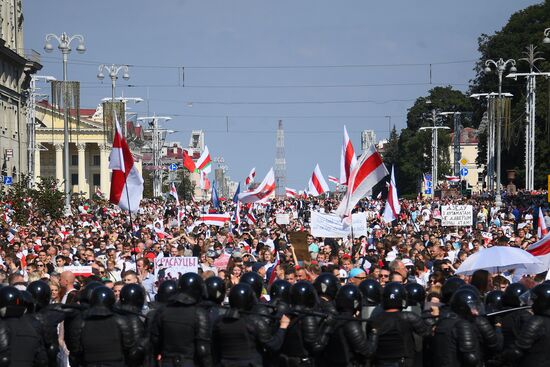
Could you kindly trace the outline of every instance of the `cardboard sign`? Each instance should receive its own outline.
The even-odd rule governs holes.
[[[276,223],[280,225],[286,225],[290,224],[290,218],[289,214],[276,214]]]
[[[307,240],[308,232],[304,231],[297,231],[295,232],[289,232],[287,235],[289,241],[294,248],[296,255],[299,260],[309,259]]]
[[[333,214],[324,214],[312,211],[311,214],[311,221],[310,225],[312,236],[317,237],[344,238],[352,234],[352,228],[354,237],[364,236],[368,236],[367,218],[366,213],[356,213],[352,215],[352,225],[337,215]]]
[[[163,278],[174,279],[178,279],[182,275],[189,272],[193,272],[198,273],[198,268],[199,262],[197,257],[164,257],[155,259],[155,273],[158,276],[159,271],[164,270],[164,274]]]
[[[472,205],[443,205],[441,210],[442,216],[442,226],[469,226],[473,225],[473,209]]]

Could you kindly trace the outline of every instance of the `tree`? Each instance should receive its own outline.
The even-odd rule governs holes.
[[[56,179],[52,177],[42,177],[36,185],[36,189],[32,190],[32,197],[36,206],[38,211],[44,216],[48,215],[53,219],[61,218],[64,214],[64,209],[65,193],[58,189],[58,183]]]
[[[396,165],[398,163],[399,155],[399,136],[396,129],[395,124],[390,132],[390,136],[388,142],[385,147],[383,156],[386,167],[390,172],[392,165]]]
[[[177,190],[180,200],[191,201],[195,190],[195,183],[191,182],[189,172],[185,169],[179,174],[181,181],[177,186]]]

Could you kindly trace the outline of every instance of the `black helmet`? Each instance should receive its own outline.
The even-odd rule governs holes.
[[[35,306],[33,298],[31,293],[26,290],[21,290],[23,291],[20,291],[23,304],[26,310],[26,313],[31,314],[35,312]]]
[[[221,278],[214,276],[205,279],[206,291],[206,299],[217,304],[221,304],[225,298],[226,290],[226,286],[224,282]]]
[[[119,295],[121,305],[126,305],[135,307],[141,310],[144,305],[146,296],[144,289],[141,285],[137,284],[127,284],[122,287],[120,293],[120,297]]]
[[[229,302],[231,307],[239,310],[250,311],[256,303],[257,299],[254,291],[250,285],[246,283],[239,283],[232,288],[229,293]]]
[[[362,302],[362,296],[360,290],[355,285],[351,284],[346,284],[339,289],[336,295],[335,300],[335,304],[338,311],[342,312],[354,312],[360,309]]]
[[[319,297],[324,296],[330,300],[334,300],[338,291],[340,285],[339,281],[337,277],[331,273],[326,272],[321,274],[314,280],[314,286],[316,290]]]
[[[19,317],[23,315],[25,311],[25,307],[22,299],[21,292],[16,288],[12,286],[5,286],[0,289],[0,315],[3,317]]]
[[[425,300],[426,294],[424,287],[417,283],[409,283],[404,286],[407,292],[407,296],[408,306],[423,306]]]
[[[100,286],[94,288],[91,294],[89,302],[91,307],[104,307],[110,309],[112,308],[115,302],[115,296],[113,291],[109,288],[105,286]]]
[[[381,300],[382,291],[382,287],[379,282],[373,279],[366,279],[359,284],[359,290],[361,291],[364,301],[367,306],[376,306],[380,304]]]
[[[290,293],[290,301],[292,305],[297,306],[301,306],[309,308],[315,307],[317,303],[317,295],[315,289],[312,284],[306,281],[299,281],[291,286]]]
[[[465,284],[466,284],[464,280],[460,278],[456,277],[451,277],[446,280],[441,289],[441,297],[440,301],[444,304],[449,304],[453,294],[457,291],[459,287]]]
[[[520,296],[528,291],[527,287],[520,283],[512,283],[507,286],[502,297],[502,302],[503,306],[510,307],[518,307],[521,305]]]
[[[94,290],[95,289],[99,287],[103,286],[103,284],[99,282],[93,281],[89,283],[84,287],[84,288],[80,290],[79,295],[79,303],[84,304],[89,304],[91,299],[91,296]]]
[[[170,297],[177,293],[177,284],[175,280],[170,279],[168,280],[164,280],[159,286],[157,294],[155,296],[155,300],[160,303],[166,303],[169,301]]]
[[[269,293],[271,301],[280,300],[286,303],[290,303],[290,291],[291,285],[287,280],[278,279],[271,284]]]
[[[33,298],[38,310],[46,306],[50,303],[51,297],[51,289],[49,285],[45,282],[41,280],[36,281],[32,282],[27,286],[27,291],[29,291]]]
[[[249,284],[252,288],[257,298],[260,298],[261,296],[262,291],[263,287],[263,279],[258,273],[254,272],[247,272],[242,275],[240,279],[239,283],[244,283]]]
[[[197,273],[189,272],[182,275],[179,280],[178,284],[178,288],[180,292],[184,295],[189,297],[195,302],[199,302],[205,293],[204,281]]]
[[[535,315],[549,315],[550,307],[550,284],[546,283],[543,283],[536,286],[530,290],[530,296],[533,301],[532,310]]]
[[[486,294],[485,298],[485,302],[486,308],[488,313],[494,312],[502,310],[503,306],[502,299],[504,294],[505,293],[499,290],[494,290]]]
[[[452,311],[460,316],[467,318],[471,318],[483,314],[483,304],[480,298],[479,293],[468,287],[462,287],[453,294],[450,302],[450,306]]]
[[[407,292],[403,284],[398,282],[390,282],[385,285],[383,290],[382,301],[382,305],[385,310],[392,309],[396,309],[401,310],[406,307],[407,301]]]

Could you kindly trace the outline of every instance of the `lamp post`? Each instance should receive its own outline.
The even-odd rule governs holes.
[[[111,98],[113,105],[115,101],[115,94],[116,82],[118,75],[120,71],[124,71],[122,78],[125,80],[129,80],[130,78],[128,71],[128,65],[117,65],[113,64],[109,66],[102,63],[99,67],[97,77],[99,80],[103,80],[105,76],[103,72],[105,70],[107,71],[109,76],[111,80],[112,98]]]
[[[498,107],[497,130],[497,163],[496,161],[497,169],[497,179],[495,203],[497,207],[502,207],[501,190],[501,145],[502,115],[502,76],[508,65],[511,65],[510,72],[515,73],[517,70],[515,66],[516,64],[515,60],[509,59],[505,61],[501,58],[497,61],[491,60],[486,60],[485,65],[485,72],[488,73],[492,72],[491,66],[495,66],[498,76],[498,95],[499,103]]]
[[[67,90],[66,86],[67,78],[67,72],[68,54],[72,51],[70,45],[74,40],[78,40],[79,43],[76,49],[78,53],[84,53],[86,50],[84,43],[84,37],[81,35],[68,36],[64,31],[60,36],[53,34],[47,34],[45,38],[46,42],[44,48],[45,52],[49,53],[53,51],[53,46],[51,42],[53,40],[57,41],[59,49],[63,56],[63,98],[65,107],[64,110],[64,163],[65,197],[65,213],[70,215],[71,211],[70,183],[69,168],[69,138],[68,134],[69,116],[68,106],[66,101],[67,95]]]

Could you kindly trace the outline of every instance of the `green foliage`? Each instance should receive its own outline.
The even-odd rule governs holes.
[[[53,219],[61,218],[64,214],[64,209],[65,193],[58,189],[58,183],[56,179],[52,177],[42,177],[36,185],[36,189],[32,190],[32,197],[39,213],[43,215],[48,215]]]
[[[185,201],[191,201],[192,199],[195,188],[195,184],[191,182],[189,172],[184,168],[181,173],[179,173],[180,179],[181,177],[181,181],[176,187],[180,200]]]
[[[399,136],[396,129],[395,124],[392,130],[391,129],[389,140],[385,147],[384,152],[384,162],[388,171],[391,171],[391,167],[398,164],[399,156]]]
[[[28,188],[29,184],[29,178],[26,176],[22,176],[21,179],[14,183],[8,190],[6,197],[7,200],[11,201],[12,207],[14,211],[12,219],[15,223],[22,225],[26,225],[27,224],[31,214],[31,207],[29,204],[30,200],[32,197],[32,191]]]

